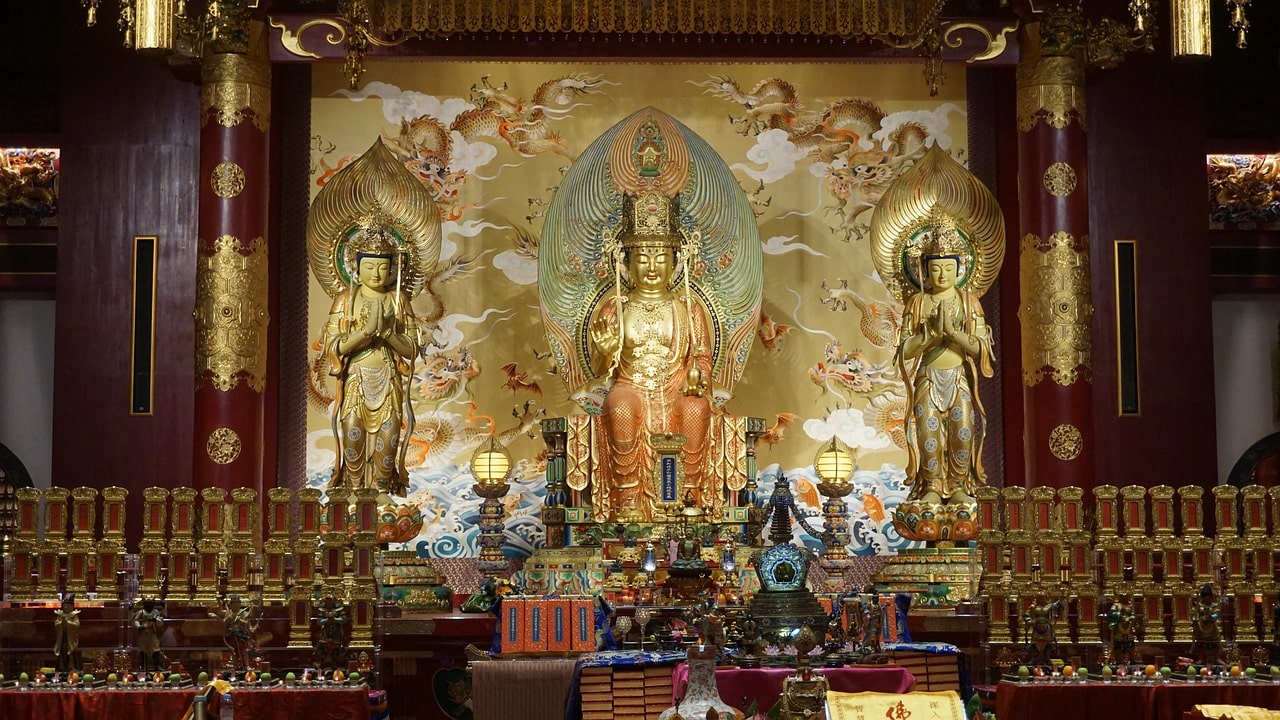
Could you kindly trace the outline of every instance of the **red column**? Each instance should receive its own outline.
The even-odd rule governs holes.
[[[1017,71],[1018,169],[1021,238],[1020,247],[1020,317],[1024,395],[1024,444],[1027,486],[1093,487],[1093,432],[1091,338],[1093,306],[1090,296],[1090,281],[1086,163],[1084,49],[1070,29],[1083,21],[1078,5],[1059,5],[1045,14],[1041,22],[1025,26],[1021,59]]]
[[[248,487],[262,493],[264,404],[263,393],[266,384],[268,275],[267,271],[268,171],[268,137],[270,114],[270,64],[261,58],[229,53],[208,56],[202,64],[197,286],[196,291],[196,378],[193,483],[197,489]]]

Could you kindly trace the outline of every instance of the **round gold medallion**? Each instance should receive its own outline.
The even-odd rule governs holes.
[[[1071,166],[1064,162],[1055,162],[1046,169],[1043,175],[1043,184],[1048,193],[1057,197],[1064,197],[1072,193],[1077,185],[1077,175]]]
[[[1051,431],[1049,442],[1051,453],[1060,460],[1069,461],[1074,459],[1080,455],[1082,451],[1084,439],[1079,429],[1072,424],[1060,424]]]
[[[216,196],[227,199],[237,197],[245,188],[245,174],[241,167],[233,162],[222,162],[215,167],[210,178],[211,188]]]
[[[214,430],[210,435],[206,444],[206,451],[209,458],[215,463],[224,465],[233,462],[239,455],[241,451],[241,441],[237,433],[230,428],[222,427]]]

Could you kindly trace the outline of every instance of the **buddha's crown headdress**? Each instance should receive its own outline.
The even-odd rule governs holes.
[[[675,199],[655,190],[649,190],[636,195],[625,195],[623,199],[623,217],[618,239],[623,250],[646,248],[680,249],[684,242],[684,232],[679,223],[678,205]]]
[[[356,257],[363,256],[381,256],[394,257],[400,249],[401,239],[393,226],[390,218],[376,201],[366,212],[361,215],[349,232],[346,251]]]
[[[954,218],[945,213],[934,212],[929,220],[932,230],[931,237],[922,244],[922,255],[925,260],[935,257],[966,257],[969,253],[969,243],[958,228]]]

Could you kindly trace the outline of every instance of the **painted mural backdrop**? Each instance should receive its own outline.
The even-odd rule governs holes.
[[[706,139],[729,162],[756,209],[766,257],[761,329],[728,412],[765,418],[770,428],[758,450],[766,498],[780,473],[793,479],[798,501],[815,527],[821,527],[820,500],[812,467],[814,456],[834,434],[860,454],[849,505],[854,554],[889,553],[907,545],[890,524],[891,509],[905,497],[905,393],[891,361],[902,307],[891,299],[871,263],[867,237],[871,211],[890,182],[935,142],[965,162],[966,122],[962,76],[954,73],[939,97],[929,99],[916,65],[776,64],[597,64],[456,62],[371,64],[364,87],[351,92],[334,65],[314,65],[311,162],[312,194],[380,136],[432,192],[443,213],[443,247],[437,272],[414,304],[416,312],[432,329],[433,343],[417,366],[412,392],[416,421],[409,443],[410,499],[424,510],[424,530],[410,546],[434,558],[478,555],[478,505],[467,462],[493,429],[517,459],[507,506],[508,554],[525,555],[544,541],[538,514],[545,489],[545,455],[538,422],[577,410],[557,372],[539,317],[536,279],[541,217],[575,155],[616,122],[647,104],[666,111]],[[307,484],[325,488],[336,458],[328,418],[334,389],[323,373],[311,372]],[[308,296],[313,355],[331,301],[314,279]]]

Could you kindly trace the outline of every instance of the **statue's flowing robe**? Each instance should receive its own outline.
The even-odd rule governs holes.
[[[411,370],[410,362],[396,353],[382,340],[356,353],[362,358],[369,353],[377,353],[381,361],[372,367],[354,362],[350,354],[342,355],[336,350],[339,340],[368,322],[356,285],[335,296],[322,340],[329,371],[340,382],[335,404],[335,430],[339,456],[331,486],[354,488],[369,486],[396,495],[404,495],[409,480],[403,462],[400,437]],[[402,292],[396,307],[395,333],[415,338],[416,328],[409,297]]]
[[[985,429],[985,414],[977,390],[978,369],[987,377],[992,376],[992,342],[978,298],[962,288],[957,290],[959,327],[978,341],[980,349],[977,359],[961,351],[965,361],[954,369],[931,368],[926,352],[909,359],[903,356],[901,341],[896,361],[906,388],[909,406],[905,424],[909,456],[905,483],[912,486],[910,499],[917,499],[930,491],[937,492],[944,502],[960,490],[972,497],[974,489],[987,483],[981,457]],[[926,293],[917,293],[907,301],[900,332],[902,340],[921,333],[928,321],[921,311]]]
[[[681,298],[674,296],[666,300],[672,323],[671,337],[650,338],[649,350],[661,347],[660,354],[634,352],[638,349],[624,333],[624,345],[613,382],[603,403],[601,432],[595,446],[601,461],[596,471],[592,497],[594,516],[604,522],[628,516],[647,521],[660,514],[658,488],[654,478],[655,453],[650,435],[665,432],[685,435],[682,467],[685,477],[684,489],[691,490],[695,504],[702,507],[718,505],[718,488],[707,463],[712,409],[707,396],[684,395],[689,369],[698,366],[703,381],[710,383],[712,362],[708,324],[700,304],[685,305]],[[599,315],[618,328],[617,306],[610,301],[603,306]],[[637,300],[627,303],[638,307]]]

